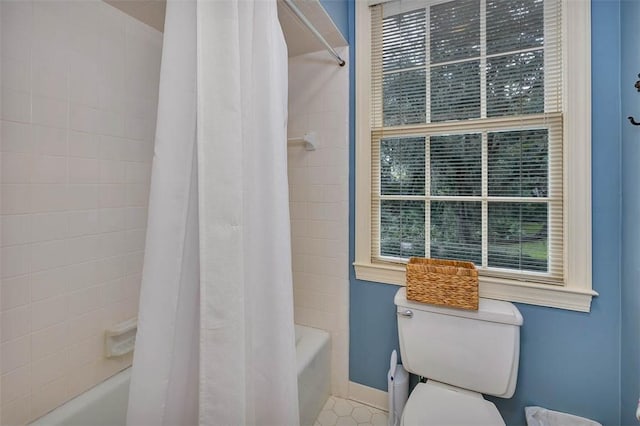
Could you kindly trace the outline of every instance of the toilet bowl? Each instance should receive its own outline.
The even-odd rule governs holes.
[[[483,393],[509,399],[515,391],[519,359],[519,330],[522,323],[522,315],[512,303],[480,298],[478,311],[470,311],[424,304],[407,300],[404,287],[397,292],[394,300],[397,307],[400,348],[404,368],[410,372],[426,378],[426,383],[419,383],[411,393],[402,414],[401,424],[405,426],[432,425],[505,425],[504,421],[494,404],[484,399]]]
[[[495,405],[483,398],[481,394],[464,390],[433,381],[428,381],[424,383],[419,383],[413,391],[403,411],[401,425],[407,426],[428,425],[449,425],[453,426],[470,425],[501,425],[505,424]]]

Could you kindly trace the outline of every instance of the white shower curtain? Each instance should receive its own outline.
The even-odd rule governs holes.
[[[152,174],[147,241],[136,346],[127,419],[128,425],[293,425],[299,423],[297,391],[286,157],[287,70],[286,48],[277,17],[276,0],[167,1],[155,154]]]

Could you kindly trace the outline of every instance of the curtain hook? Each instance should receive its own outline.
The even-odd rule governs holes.
[[[627,117],[631,124],[635,126],[640,126],[640,122],[637,122],[634,118],[633,116],[628,116],[630,117]],[[636,81],[634,85],[634,86],[639,93],[640,91],[640,74],[638,74],[638,76],[639,80]]]

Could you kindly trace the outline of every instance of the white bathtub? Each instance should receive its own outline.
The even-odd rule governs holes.
[[[300,422],[302,426],[313,425],[329,396],[331,385],[331,358],[330,337],[328,332],[308,327],[296,325],[296,339],[298,390],[299,398]]]
[[[124,426],[126,422],[126,414],[129,392],[130,368],[128,368],[54,410],[31,424],[37,426]],[[312,425],[328,398],[330,391],[330,338],[328,332],[303,326],[295,325],[296,335],[297,366],[301,425]]]

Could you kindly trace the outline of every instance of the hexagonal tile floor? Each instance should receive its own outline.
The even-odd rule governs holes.
[[[350,400],[330,396],[313,426],[387,426],[388,420],[387,413],[381,410]]]

